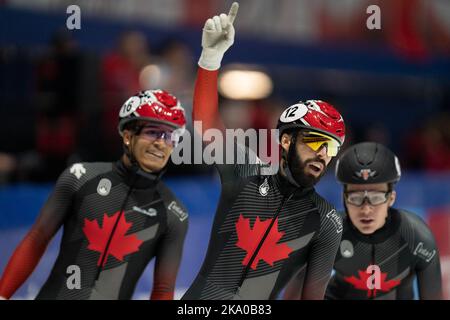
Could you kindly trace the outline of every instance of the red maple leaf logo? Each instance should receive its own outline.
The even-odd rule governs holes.
[[[139,248],[143,241],[137,238],[135,234],[131,235],[125,235],[132,225],[133,224],[127,222],[123,214],[122,215],[119,220],[113,236],[106,252],[105,253],[107,243],[110,237],[119,212],[117,212],[109,218],[106,213],[104,214],[102,228],[96,219],[91,221],[85,218],[84,223],[83,231],[89,242],[88,249],[99,252],[101,253],[96,266],[100,266],[104,254],[106,257],[103,262],[102,268],[106,263],[110,254],[119,260],[123,261],[124,256],[135,252],[139,250]]]
[[[374,275],[365,271],[358,270],[359,280],[356,276],[344,277],[345,281],[353,285],[355,289],[362,290],[367,290],[367,295],[370,299],[371,296],[376,297],[377,290],[384,292],[389,292],[393,288],[399,285],[402,281],[393,279],[386,282],[387,273],[380,272],[380,282],[379,280],[380,285],[379,287],[373,286],[373,288],[369,287],[370,283],[372,279],[368,279]]]
[[[243,265],[247,265],[263,237],[272,220],[271,218],[264,221],[260,221],[259,217],[257,217],[252,230],[250,223],[250,218],[245,219],[241,214],[236,224],[236,228],[238,239],[236,246],[248,252],[247,254],[242,262]],[[254,271],[258,264],[259,260],[263,260],[273,267],[274,262],[288,258],[289,255],[293,250],[284,243],[277,244],[284,234],[284,232],[278,232],[278,217],[274,223],[268,235],[252,263],[251,267]]]

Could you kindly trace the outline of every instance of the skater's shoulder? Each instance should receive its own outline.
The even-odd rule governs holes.
[[[107,173],[113,170],[113,163],[109,162],[78,162],[70,165],[66,168],[60,176],[59,180],[63,180],[67,182],[73,182],[78,184],[83,183],[92,179],[99,175]]]

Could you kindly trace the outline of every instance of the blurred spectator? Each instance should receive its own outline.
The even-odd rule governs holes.
[[[241,9],[246,12],[247,22],[238,21],[239,28],[246,31],[246,39],[239,40],[239,49],[229,62],[244,62],[256,56],[253,47],[260,48],[260,41],[265,41],[264,50],[257,53],[258,63],[279,78],[276,90],[278,96],[289,101],[298,97],[318,97],[327,100],[330,95],[347,110],[346,118],[354,134],[355,141],[348,138],[346,144],[366,140],[379,141],[400,152],[399,147],[408,145],[405,165],[418,169],[425,167],[435,170],[448,169],[448,132],[440,119],[415,131],[406,144],[401,142],[409,127],[419,127],[425,114],[437,112],[441,96],[436,98],[433,91],[448,92],[448,57],[441,57],[439,53],[449,53],[450,25],[450,1],[406,0],[391,1],[373,0],[318,0],[312,4],[307,0],[285,2],[248,0]],[[112,16],[109,25],[98,19],[86,19],[86,24],[81,31],[56,33],[50,47],[41,41],[48,38],[60,16],[47,14],[43,11],[13,9],[3,17],[10,28],[0,42],[0,115],[5,119],[0,140],[0,180],[51,180],[72,161],[113,160],[120,154],[120,140],[116,138],[117,111],[127,97],[142,89],[162,88],[176,93],[186,110],[190,132],[192,93],[196,60],[189,46],[199,49],[198,39],[193,42],[191,30],[177,27],[187,24],[197,26],[210,11],[225,7],[222,0],[203,5],[196,4],[189,9],[195,13],[194,19],[180,9],[178,24],[165,16],[158,20],[146,19],[152,26],[148,29],[143,25],[137,26],[158,41],[158,51],[156,57],[143,32],[126,31],[116,40],[116,31],[126,25]],[[231,127],[274,128],[279,113],[286,105],[268,99],[248,102],[229,101],[230,107],[222,110]],[[373,3],[381,8],[381,30],[366,29],[367,7]],[[15,23],[23,18],[30,24],[42,23],[44,16],[47,27],[33,33],[25,33],[26,26]],[[427,65],[415,60],[406,62],[391,54],[394,48],[408,58],[434,57]],[[383,100],[378,113],[356,106],[361,99],[373,106]],[[275,27],[268,19],[261,31],[261,16],[271,16],[282,22]],[[358,52],[365,43],[383,50],[371,52]],[[195,170],[187,166],[176,166],[173,171],[179,173]],[[292,57],[283,55],[284,60],[270,58],[289,51],[292,43]],[[400,104],[407,109],[408,116],[400,122],[395,119],[404,114],[405,109],[394,107]],[[117,45],[108,55],[102,55],[112,42],[117,40]],[[79,34],[80,52],[70,34]],[[289,17],[307,17],[288,24]],[[311,49],[319,49],[318,54],[308,58]],[[426,81],[432,90],[419,90]],[[368,127],[367,118],[375,123]],[[100,12],[93,12],[92,17],[98,17]],[[256,39],[261,32],[265,39]],[[139,5],[139,0],[127,7]],[[49,50],[41,60],[43,50]],[[354,59],[355,69],[349,62]],[[296,56],[304,51],[306,56]],[[389,110],[390,117],[383,115]]]
[[[186,129],[193,135],[192,116],[192,101],[194,84],[195,80],[196,64],[190,47],[183,41],[175,37],[169,37],[162,41],[158,46],[156,58],[157,60],[155,64],[147,67],[141,74],[141,86],[148,88],[159,88],[175,93],[185,109],[187,122]],[[189,173],[193,174],[214,171],[214,169],[207,166],[174,165],[173,163],[169,163],[168,172],[169,175],[176,175]],[[191,146],[193,149],[193,140]]]
[[[255,108],[251,109],[252,115],[252,123],[251,127],[258,129],[271,129],[276,128],[277,123],[280,115],[288,105],[286,102],[282,101],[272,98],[268,98],[260,100],[254,102]]]
[[[233,129],[241,129],[246,130],[251,128],[252,122],[252,110],[254,107],[251,102],[247,101],[240,101],[230,100],[226,99],[221,105],[220,111],[223,122],[226,128]]]
[[[67,161],[71,154],[75,151],[80,107],[80,81],[82,57],[77,48],[77,44],[67,31],[57,31],[53,37],[49,54],[38,63],[36,78],[37,82],[36,93],[37,113],[36,126],[36,151],[41,161],[40,165],[42,170],[35,171],[33,178],[37,180],[54,180],[67,165]]]
[[[10,120],[5,123],[4,132],[9,132],[11,127],[19,131],[14,132],[15,137],[5,136],[7,140],[2,146],[0,157],[0,184],[18,180],[47,181],[54,181],[67,165],[77,146],[77,140],[80,112],[80,88],[82,56],[77,48],[77,44],[67,31],[57,31],[52,36],[49,48],[36,62],[33,57],[28,54],[24,54],[23,61],[17,54],[3,61],[2,69],[8,78],[2,79],[2,100],[6,107],[10,108],[8,114]],[[15,72],[11,73],[8,66],[12,63],[16,58],[20,64],[12,64],[15,68]],[[30,73],[20,66],[30,64]],[[19,83],[31,83],[25,90]],[[18,77],[19,82],[15,81],[14,76]]]
[[[408,167],[415,169],[425,169],[429,171],[437,171],[450,170],[450,130],[448,130],[450,121],[450,113],[442,113],[430,119],[423,128],[420,128],[409,136],[407,139],[405,155]]]
[[[316,7],[321,40],[326,41],[338,42],[381,43],[386,43],[403,57],[420,61],[428,57],[430,53],[434,51],[448,54],[450,49],[449,41],[450,37],[450,28],[447,22],[450,11],[450,5],[448,1],[410,0],[385,1],[381,0],[348,0],[342,1],[322,0],[317,2]],[[367,18],[372,14],[367,14],[366,10],[371,4],[380,6],[381,29],[369,30],[366,26]]]
[[[127,31],[120,36],[116,49],[104,57],[102,64],[101,76],[103,96],[103,106],[102,131],[106,157],[112,160],[119,156],[121,151],[121,144],[119,139],[111,138],[116,136],[117,128],[118,111],[127,98],[140,91],[139,75],[143,67],[150,63],[151,59],[149,45],[144,34],[137,31]]]
[[[12,176],[14,173],[16,169],[17,163],[15,157],[9,154],[4,153],[0,153],[0,185],[8,183],[12,178]]]
[[[184,42],[176,38],[172,37],[162,42],[158,50],[158,61],[157,66],[159,73],[159,81],[153,83],[153,87],[148,87],[149,83],[147,83],[147,88],[161,88],[171,92],[175,92],[185,109],[187,118],[187,129],[192,132],[192,123],[191,119],[192,107],[192,100],[195,77],[195,67],[196,63],[194,60],[192,51]],[[145,84],[141,82],[141,86],[145,86]]]
[[[180,93],[187,92],[192,92],[195,78],[195,62],[190,48],[183,42],[174,38],[164,41],[159,51],[162,69],[168,74],[167,82],[164,86],[168,91]]]

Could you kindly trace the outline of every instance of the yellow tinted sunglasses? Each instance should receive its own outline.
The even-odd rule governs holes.
[[[318,132],[311,131],[309,132],[303,132],[302,141],[306,145],[316,152],[322,148],[322,146],[326,146],[327,154],[328,156],[333,157],[337,155],[339,151],[341,145],[337,140],[332,137],[322,133]]]

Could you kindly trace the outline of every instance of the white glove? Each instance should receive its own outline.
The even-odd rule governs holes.
[[[219,69],[225,52],[231,47],[234,42],[235,32],[233,25],[235,19],[238,11],[239,6],[238,2],[234,2],[231,7],[228,15],[222,13],[220,16],[215,16],[207,20],[203,29],[202,40],[202,47],[203,49],[198,64],[201,68],[212,71]]]

